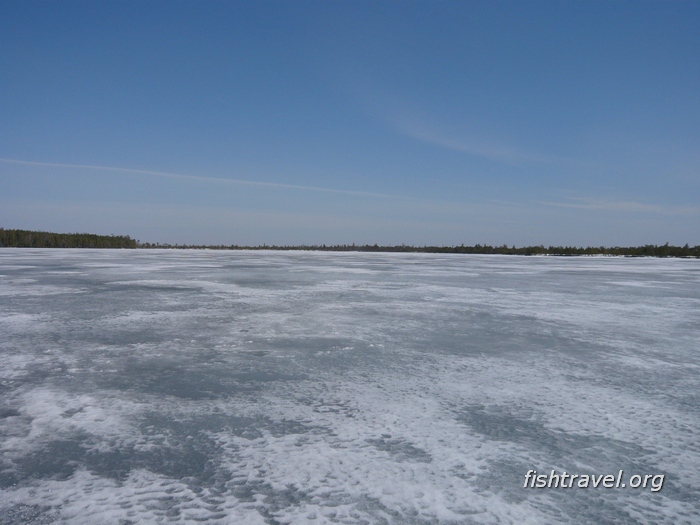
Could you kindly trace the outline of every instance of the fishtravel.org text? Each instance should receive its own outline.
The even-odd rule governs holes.
[[[597,488],[648,488],[652,492],[661,491],[664,481],[664,474],[635,474],[626,478],[622,469],[616,475],[612,474],[591,475],[587,474],[569,474],[565,471],[558,475],[554,469],[548,474],[538,474],[536,470],[528,470],[525,476],[524,488],[586,488],[590,487]]]

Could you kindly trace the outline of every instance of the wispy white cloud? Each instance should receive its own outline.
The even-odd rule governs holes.
[[[396,132],[421,142],[460,152],[472,156],[486,158],[494,161],[512,164],[537,163],[554,163],[571,162],[570,159],[525,150],[497,140],[483,140],[478,132],[465,136],[446,131],[444,126],[436,123],[434,118],[419,110],[406,98],[395,92],[389,93],[376,86],[365,76],[355,72],[347,75],[345,85],[353,85],[353,93],[368,114]]]
[[[555,163],[564,160],[554,156],[528,152],[502,144],[471,140],[459,137],[453,137],[425,126],[412,122],[405,121],[397,123],[397,129],[400,133],[420,141],[467,154],[502,162],[519,164],[524,163]]]
[[[558,202],[544,201],[540,203],[549,206],[590,210],[611,211],[638,213],[653,213],[675,215],[693,215],[700,214],[700,208],[689,206],[676,206],[672,207],[625,200],[619,201],[607,200],[585,199],[581,198],[565,202]]]
[[[340,194],[378,198],[401,198],[400,196],[387,194],[309,186],[239,179],[180,174],[168,172],[99,165],[56,163],[32,161],[4,158],[0,158],[0,162],[8,164],[88,170],[115,172],[121,173],[138,174],[188,181],[221,184],[254,186],[275,189],[287,189]]]
[[[410,118],[404,115],[398,116],[389,117],[390,125],[400,133],[416,140],[476,157],[480,157],[510,164],[552,164],[572,161],[560,157],[519,149],[501,142],[466,137],[453,134],[440,130],[438,126],[432,126],[425,123],[424,119]]]

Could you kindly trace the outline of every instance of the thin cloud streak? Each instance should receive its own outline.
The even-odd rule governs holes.
[[[688,206],[672,207],[665,207],[654,204],[649,204],[631,201],[618,201],[596,200],[578,199],[577,202],[552,202],[544,201],[539,203],[544,205],[558,207],[590,210],[615,211],[637,213],[654,213],[674,215],[691,215],[700,214],[700,208]]]
[[[450,138],[417,125],[404,122],[397,125],[398,131],[403,134],[416,140],[475,156],[482,157],[497,161],[511,163],[560,163],[566,160],[555,156],[529,153],[505,146],[478,142],[474,142],[456,138]]]
[[[354,86],[354,92],[369,113],[380,120],[384,125],[403,135],[418,141],[461,152],[473,156],[481,157],[500,162],[511,163],[557,163],[570,161],[551,155],[545,155],[523,151],[501,144],[478,141],[472,141],[461,138],[450,137],[447,133],[440,131],[441,126],[430,124],[432,119],[419,116],[417,112],[407,109],[408,104],[402,104],[396,93],[385,93],[372,84],[365,76],[347,74],[344,83]]]
[[[231,179],[203,176],[197,176],[158,171],[119,167],[94,165],[39,162],[5,158],[0,158],[0,162],[9,164],[76,169],[87,169],[135,174],[142,174],[179,180],[183,180],[214,183],[242,185],[280,189],[288,189],[342,194],[378,198],[385,198],[400,199],[405,197],[395,195],[349,190],[344,190],[328,188],[278,183],[254,181],[239,179]]]

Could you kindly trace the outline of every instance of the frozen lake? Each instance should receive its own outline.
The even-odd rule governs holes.
[[[243,524],[286,523],[395,524],[700,523],[700,260],[274,252],[30,250],[0,248],[0,524],[40,523],[107,524],[194,522]],[[663,488],[522,488],[529,469],[547,473],[666,475]]]

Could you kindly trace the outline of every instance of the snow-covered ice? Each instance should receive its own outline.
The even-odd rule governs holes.
[[[700,260],[333,253],[145,250],[46,250],[0,249],[0,524],[250,523],[389,524],[699,523],[700,502]],[[527,470],[599,474],[665,474],[664,489],[524,489]]]

